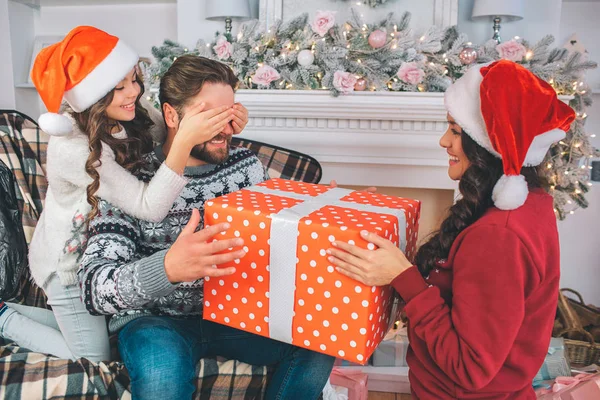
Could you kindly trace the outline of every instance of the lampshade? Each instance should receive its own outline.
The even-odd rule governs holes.
[[[475,0],[472,12],[472,19],[494,17],[502,17],[504,21],[514,21],[523,19],[523,0]]]
[[[226,18],[239,19],[247,19],[251,17],[250,9],[248,0],[206,0],[205,18],[211,20],[222,20]]]

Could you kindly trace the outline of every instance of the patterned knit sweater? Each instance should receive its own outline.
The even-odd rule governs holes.
[[[110,333],[116,332],[128,322],[140,316],[149,314],[179,317],[196,317],[202,314],[203,280],[173,284],[167,278],[164,266],[164,256],[190,218],[192,209],[199,208],[202,218],[199,227],[203,227],[203,210],[205,201],[254,185],[268,179],[264,167],[255,155],[246,149],[230,149],[230,157],[222,164],[186,168],[184,175],[189,181],[174,203],[166,218],[159,223],[143,221],[127,215],[119,209],[105,201],[100,201],[100,214],[90,222],[89,237],[86,250],[83,255],[79,275],[86,307],[91,314],[113,315],[109,324]],[[147,181],[155,174],[165,157],[160,147],[148,155],[148,167],[140,172],[140,179]]]
[[[86,189],[92,180],[85,170],[85,165],[90,152],[88,138],[79,128],[69,115],[64,114],[73,121],[73,133],[67,136],[54,136],[50,138],[47,150],[47,163],[46,174],[48,185],[43,212],[38,221],[29,250],[29,262],[31,274],[38,286],[44,288],[52,275],[56,274],[64,286],[77,284],[77,272],[83,250],[86,245],[87,233],[86,218],[92,207],[88,204]],[[114,153],[106,143],[102,143],[101,164],[97,168],[100,178],[100,185],[96,195],[108,201],[132,215],[146,220],[159,221],[165,216],[187,181],[172,170],[165,164],[160,167],[151,182],[143,183],[116,162]],[[165,137],[164,124],[161,113],[149,104],[146,108],[155,125],[150,131],[155,140],[163,142]],[[117,139],[125,139],[128,135],[124,129],[112,136]]]

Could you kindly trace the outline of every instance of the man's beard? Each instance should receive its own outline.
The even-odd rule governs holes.
[[[226,147],[214,149],[210,150],[206,148],[209,142],[194,146],[190,154],[194,158],[209,164],[220,164],[227,160],[229,154],[229,150],[231,143],[231,136],[227,135],[219,134],[210,140],[226,140]]]

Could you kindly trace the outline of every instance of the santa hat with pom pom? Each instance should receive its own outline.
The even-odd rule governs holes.
[[[63,97],[75,112],[83,112],[106,95],[125,77],[138,62],[138,54],[118,38],[96,28],[88,26],[80,26],[73,29],[62,41],[45,48],[37,55],[31,74],[32,80],[48,111],[39,118],[40,128],[50,135],[62,136],[67,135],[72,131],[72,122],[65,116],[58,114]]]
[[[481,146],[502,160],[504,173],[493,189],[492,198],[496,207],[505,210],[513,210],[524,204],[528,194],[528,188],[524,176],[520,175],[522,167],[540,165],[551,145],[564,137],[575,117],[573,109],[558,99],[555,91],[550,85],[533,74],[522,66],[511,61],[502,60],[473,67],[445,91],[445,107],[465,133]]]

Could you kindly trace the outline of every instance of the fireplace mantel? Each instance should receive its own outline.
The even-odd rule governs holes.
[[[322,164],[324,173],[323,182],[335,179],[339,184],[456,190],[457,185],[447,177],[448,157],[444,149],[439,146],[439,140],[447,126],[442,93],[423,93],[365,92],[334,98],[326,91],[258,90],[239,90],[235,98],[249,109],[250,121],[242,136],[306,153],[314,157]]]

